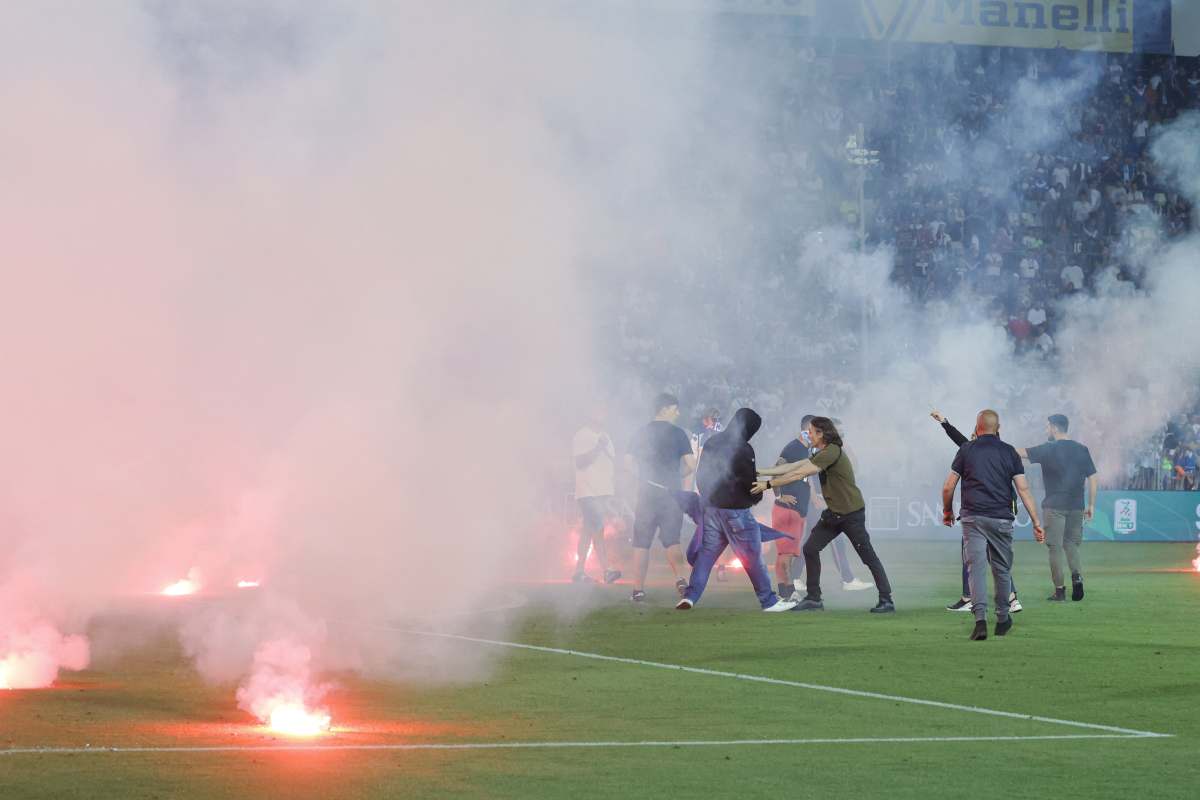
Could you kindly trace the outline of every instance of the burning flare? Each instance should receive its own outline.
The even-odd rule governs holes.
[[[330,730],[331,720],[329,712],[317,706],[329,687],[313,683],[311,671],[311,652],[309,648],[287,639],[264,642],[256,651],[251,676],[237,691],[238,706],[251,713],[275,732],[293,736],[316,736]]]
[[[60,669],[76,671],[86,668],[90,659],[90,648],[86,637],[79,635],[62,636],[51,624],[39,623],[31,627],[5,632],[0,630],[0,689],[32,689],[49,687],[56,680]]]
[[[200,589],[200,584],[198,572],[194,567],[188,573],[186,578],[175,582],[162,589],[161,594],[167,596],[182,596],[194,594]]]
[[[253,588],[258,588],[260,585],[260,581],[254,580],[239,580],[236,585],[238,589]]]
[[[271,711],[268,723],[268,727],[273,731],[287,735],[300,736],[316,736],[328,731],[331,723],[330,715],[323,710],[309,711],[301,705],[281,704]]]

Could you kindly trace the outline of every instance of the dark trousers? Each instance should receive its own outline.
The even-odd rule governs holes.
[[[880,596],[886,598],[891,598],[891,588],[885,570],[872,545],[865,524],[865,508],[842,516],[826,509],[804,543],[803,551],[807,573],[807,596],[815,600],[821,598],[820,579],[821,568],[820,551],[840,534],[845,534],[863,563],[870,571]]]

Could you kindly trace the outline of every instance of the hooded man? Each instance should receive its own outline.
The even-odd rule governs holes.
[[[713,435],[706,443],[698,465],[696,483],[699,491],[703,523],[700,550],[694,563],[690,582],[676,608],[680,610],[689,610],[700,600],[714,565],[727,546],[732,548],[744,567],[763,610],[770,612],[789,611],[796,603],[781,600],[772,588],[770,577],[762,560],[762,535],[760,527],[750,510],[763,496],[752,491],[757,475],[754,449],[748,442],[761,426],[761,417],[751,409],[743,408],[737,411],[726,430]]]

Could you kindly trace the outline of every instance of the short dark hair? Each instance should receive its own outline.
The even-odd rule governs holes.
[[[801,427],[807,426],[814,418],[814,414],[805,414],[802,418],[801,423]]]
[[[840,447],[844,445],[839,433],[833,421],[826,417],[815,416],[808,422],[815,430],[821,433],[822,439],[825,444],[833,444]]]
[[[1067,433],[1069,429],[1069,420],[1065,415],[1059,414],[1055,414],[1048,417],[1048,423],[1061,433]]]
[[[657,395],[654,400],[654,413],[656,414],[669,407],[679,405],[679,400],[675,395],[664,392]]]

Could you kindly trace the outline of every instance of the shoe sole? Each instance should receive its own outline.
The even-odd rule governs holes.
[[[791,611],[802,612],[812,612],[823,611],[825,607],[807,608],[803,608],[796,606],[789,610]]]
[[[869,610],[869,613],[878,614],[885,614],[896,613],[895,608],[877,610],[873,608]]]

